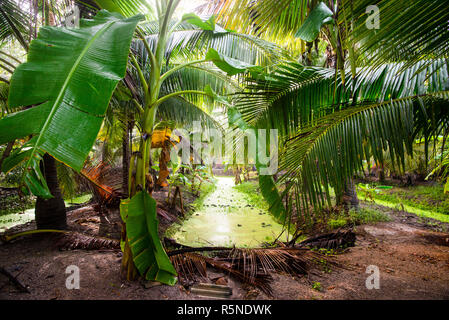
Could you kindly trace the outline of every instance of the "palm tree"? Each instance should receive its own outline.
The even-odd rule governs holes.
[[[151,189],[147,191],[147,186],[152,185],[152,179],[149,170],[149,157],[152,133],[157,123],[159,109],[167,111],[171,108],[182,106],[177,112],[183,112],[182,117],[195,115],[193,105],[205,97],[214,98],[214,90],[205,90],[205,85],[215,78],[215,90],[223,91],[228,86],[222,81],[223,74],[200,66],[211,61],[227,69],[228,74],[241,72],[220,57],[225,54],[232,59],[244,57],[255,62],[266,56],[266,52],[274,51],[274,47],[262,42],[256,38],[230,33],[216,26],[212,17],[205,22],[194,15],[188,15],[178,22],[171,20],[179,0],[173,0],[166,2],[158,2],[157,13],[159,19],[142,26],[139,45],[133,49],[141,53],[137,56],[131,55],[132,64],[139,81],[142,94],[140,101],[136,101],[139,111],[141,139],[139,151],[131,160],[131,168],[136,168],[136,175],[129,189],[130,200],[122,202],[122,209],[126,212],[130,206],[143,213],[133,221],[130,216],[122,215],[126,224],[126,235],[123,240],[125,244],[122,272],[130,279],[134,278],[138,271],[148,279],[169,283],[173,283],[175,272],[164,252],[157,234],[157,221],[155,217],[155,202],[151,195]],[[147,235],[135,229],[135,225],[148,223],[151,218],[151,230]],[[178,64],[172,64],[175,57],[174,53],[193,60]],[[205,58],[192,57],[192,48],[197,55],[207,53]],[[147,245],[143,247],[140,239],[146,237]],[[219,44],[223,49],[219,52],[213,48]],[[152,214],[145,217],[145,212],[152,210]],[[185,81],[194,77],[195,81]],[[155,248],[152,252],[147,247]],[[248,42],[251,46],[249,51]]]
[[[404,153],[412,154],[413,138],[424,136],[427,141],[447,128],[448,122],[448,35],[448,12],[442,8],[448,4],[440,1],[379,1],[382,28],[378,31],[366,29],[366,8],[370,1],[330,1],[328,8],[324,3],[298,0],[286,1],[260,1],[244,9],[249,2],[244,0],[231,0],[222,2],[221,12],[236,12],[234,17],[224,20],[265,36],[274,30],[288,30],[310,42],[315,41],[319,35],[331,43],[334,52],[340,56],[339,74],[330,69],[319,67],[306,67],[295,62],[286,62],[279,65],[274,73],[247,79],[247,90],[239,95],[236,106],[249,125],[265,128],[278,128],[282,133],[280,170],[287,172],[277,181],[283,184],[289,183],[289,192],[296,200],[297,212],[309,216],[309,205],[317,209],[331,204],[329,187],[333,187],[337,195],[343,194],[353,174],[362,168],[363,160],[373,158],[382,163],[384,150],[388,150],[399,167],[404,163]],[[272,207],[280,198],[276,192],[265,192]],[[288,11],[292,6],[306,8],[298,18],[298,11]],[[348,53],[350,63],[344,63]],[[268,184],[269,190],[273,191],[273,184]]]
[[[149,175],[149,155],[154,128],[164,114],[171,119],[175,115],[185,123],[197,115],[213,123],[204,111],[194,103],[218,97],[212,88],[221,91],[231,85],[225,83],[226,75],[213,69],[217,67],[232,75],[251,70],[260,69],[252,63],[272,64],[279,56],[277,47],[254,37],[226,31],[215,24],[213,16],[206,21],[192,14],[184,16],[182,21],[173,21],[172,16],[179,0],[158,1],[156,8],[156,22],[145,22],[136,27],[143,15],[122,18],[133,14],[139,1],[97,1],[93,4],[121,13],[117,15],[101,10],[92,20],[82,21],[81,29],[41,28],[38,42],[32,42],[27,64],[19,65],[12,78],[8,105],[15,107],[34,104],[38,106],[8,116],[0,120],[1,143],[21,137],[33,136],[23,147],[14,154],[10,163],[26,162],[25,184],[34,194],[43,198],[52,198],[51,193],[39,167],[42,158],[46,152],[76,170],[80,171],[100,129],[111,97],[119,80],[123,79],[129,55],[129,74],[134,75],[138,90],[132,100],[138,111],[134,116],[139,133],[139,148],[130,162],[130,174],[136,172],[135,178],[130,180],[129,198],[121,202],[121,216],[125,224],[124,251],[122,270],[128,279],[133,279],[138,274],[147,279],[172,284],[176,281],[176,273],[163,248],[157,232],[156,203],[147,187],[151,179]],[[68,47],[55,46],[55,41],[77,42]],[[136,42],[130,55],[129,49],[134,31],[136,31]],[[176,56],[193,59],[185,63],[176,62]],[[29,83],[40,83],[41,88],[34,86],[29,87]],[[55,60],[59,68],[54,67]],[[209,86],[202,87],[208,81]]]

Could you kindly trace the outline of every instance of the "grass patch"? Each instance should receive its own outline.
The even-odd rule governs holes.
[[[438,184],[430,186],[395,187],[388,190],[375,190],[375,192],[369,192],[375,202],[380,205],[398,210],[402,210],[416,215],[422,217],[434,219],[443,222],[449,223],[449,196],[444,193],[444,186]]]
[[[397,202],[393,202],[382,200],[376,199],[375,202],[380,205],[398,210],[402,210],[411,213],[415,214],[420,217],[422,217],[434,219],[442,222],[449,223],[449,214],[438,213],[438,212],[420,209],[418,208],[401,203]]]
[[[313,282],[312,286],[312,290],[313,289],[317,291],[322,291],[322,286],[320,282]]]
[[[418,209],[447,215],[449,212],[449,196],[445,194],[443,186],[439,185],[433,186],[421,186],[400,188],[396,187],[392,189],[374,193],[374,199],[389,202],[395,204],[401,204]]]
[[[386,214],[380,211],[368,208],[361,208],[357,211],[352,209],[348,214],[342,213],[338,216],[334,216],[327,221],[328,228],[332,230],[340,228],[349,225],[373,224],[374,223],[391,221],[391,218]]]

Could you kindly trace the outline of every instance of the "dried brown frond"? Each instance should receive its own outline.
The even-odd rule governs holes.
[[[320,235],[315,237],[309,238],[302,242],[297,245],[300,247],[323,248],[328,249],[334,249],[352,247],[355,245],[356,236],[353,230],[350,229],[346,230],[339,230],[335,232]]]
[[[320,264],[324,261],[330,265],[337,265],[331,258],[305,248],[293,248],[289,247],[244,249],[234,248],[207,248],[190,248],[179,249],[174,251],[169,255],[179,275],[181,283],[186,284],[190,282],[195,281],[198,274],[203,278],[207,278],[206,265],[210,266],[234,277],[244,283],[258,288],[268,295],[271,295],[271,288],[270,283],[272,279],[271,273],[276,272],[284,272],[295,276],[308,274],[311,270],[319,268]],[[200,254],[186,251],[184,250],[209,251],[217,252],[217,256],[214,258],[207,257]]]
[[[86,165],[81,172],[81,175],[87,179],[90,183],[93,189],[96,196],[101,204],[111,204],[118,203],[122,194],[122,177],[120,173],[105,162],[100,162],[96,165]]]
[[[91,236],[83,234],[76,232],[68,232],[59,236],[56,242],[56,246],[61,250],[70,250],[81,249],[88,250],[111,249],[120,249],[120,241],[113,239],[108,238]]]
[[[192,253],[185,253],[183,254],[175,255],[169,258],[171,261],[178,273],[179,279],[180,282],[185,285],[190,284],[198,280],[198,276],[203,279],[207,279],[207,273],[205,257],[201,255]]]
[[[166,220],[171,223],[178,221],[178,219],[176,216],[160,207],[159,203],[158,202],[157,211],[158,216]]]

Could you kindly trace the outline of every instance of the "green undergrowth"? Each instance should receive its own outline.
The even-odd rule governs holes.
[[[445,214],[433,211],[425,210],[417,208],[413,206],[408,205],[401,203],[382,200],[376,199],[374,203],[397,210],[404,211],[414,214],[420,217],[422,217],[434,219],[442,222],[449,223],[449,214]]]
[[[332,215],[327,223],[329,229],[333,230],[341,228],[346,226],[366,224],[371,224],[381,222],[386,222],[391,221],[391,218],[386,214],[378,210],[373,209],[369,208],[361,208],[358,210],[351,210],[347,213],[343,212],[337,215]]]
[[[404,211],[414,214],[420,217],[431,218],[443,222],[449,223],[449,195],[444,194],[444,187],[440,184],[403,187],[394,186],[389,189],[384,189],[376,183],[374,183],[370,186],[366,187],[361,198],[362,199],[368,194],[367,201],[374,202],[379,205],[397,210]]]
[[[1,198],[2,204],[1,202],[0,209],[0,216],[3,216],[12,214],[16,214],[24,212],[25,210],[34,208],[35,204],[35,200],[31,197],[27,197],[27,196],[20,197],[17,195],[12,195],[7,197]]]
[[[193,203],[191,205],[191,210],[189,210],[189,214],[195,211],[203,209],[204,203],[205,198],[211,193],[215,191],[216,189],[215,181],[213,180],[210,182],[206,182],[202,184],[199,193],[199,197],[195,199]]]
[[[373,199],[385,201],[395,204],[401,204],[418,209],[443,214],[449,214],[449,196],[445,194],[441,185],[436,185],[434,186],[425,186],[407,187],[401,188],[395,187],[391,189],[380,192],[376,192]]]

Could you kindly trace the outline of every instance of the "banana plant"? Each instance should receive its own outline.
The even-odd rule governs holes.
[[[163,95],[161,91],[164,83],[180,70],[205,62],[214,63],[216,67],[226,72],[229,76],[248,71],[260,71],[259,67],[224,55],[211,47],[204,57],[178,65],[168,70],[164,66],[170,35],[184,22],[212,32],[217,29],[219,33],[228,32],[214,26],[214,18],[204,21],[194,15],[186,15],[182,21],[172,24],[172,16],[180,0],[157,1],[156,6],[158,29],[157,37],[152,41],[145,36],[143,27],[136,28],[143,15],[124,18],[128,2],[116,0],[108,9],[119,11],[114,13],[102,10],[91,20],[81,20],[79,29],[46,27],[41,28],[37,39],[31,43],[27,62],[18,67],[12,77],[8,102],[11,109],[22,105],[29,108],[7,116],[0,120],[0,144],[20,138],[30,138],[23,148],[14,152],[3,165],[3,170],[8,170],[25,161],[26,165],[23,192],[29,191],[35,195],[44,198],[52,198],[40,168],[42,158],[45,152],[79,172],[97,137],[112,95],[119,81],[124,78],[128,60],[138,75],[144,96],[141,102],[135,101],[139,110],[140,145],[138,154],[131,159],[130,178],[135,171],[135,177],[130,179],[129,198],[122,201],[120,208],[124,224],[122,273],[131,281],[139,274],[146,279],[171,284],[176,283],[176,272],[163,248],[157,232],[156,203],[147,187],[152,178],[149,174],[149,157],[153,132],[159,107],[173,98],[194,95],[214,97],[214,92],[208,88],[204,90],[179,90]],[[130,53],[130,45],[135,31],[149,58],[148,70],[143,70],[134,55]],[[94,1],[100,6],[109,1]],[[169,51],[176,50],[172,46]]]
[[[162,95],[161,91],[166,81],[180,70],[207,62],[212,62],[230,76],[247,71],[258,71],[259,67],[225,56],[213,48],[209,48],[204,58],[182,63],[164,72],[164,61],[168,52],[172,52],[175,48],[168,48],[174,41],[169,42],[173,33],[183,22],[187,22],[197,27],[210,31],[219,30],[213,19],[203,21],[194,14],[186,14],[181,21],[173,24],[172,19],[175,9],[181,0],[157,1],[158,30],[157,39],[145,37],[144,31],[138,31],[139,36],[149,60],[149,75],[145,76],[148,70],[142,69],[138,60],[135,56],[131,55],[132,64],[137,72],[143,92],[143,105],[139,105],[140,115],[141,139],[138,153],[131,158],[130,178],[135,170],[135,176],[130,179],[134,184],[129,186],[130,198],[122,202],[120,209],[123,221],[126,225],[123,240],[124,254],[122,264],[122,273],[129,279],[134,279],[138,273],[148,280],[153,280],[168,284],[174,284],[176,280],[176,272],[164,250],[157,233],[156,203],[151,194],[152,177],[149,173],[149,161],[152,136],[157,123],[157,115],[159,107],[170,99],[183,96],[194,95],[207,96],[213,99],[217,96],[207,87],[202,90],[181,90]]]

